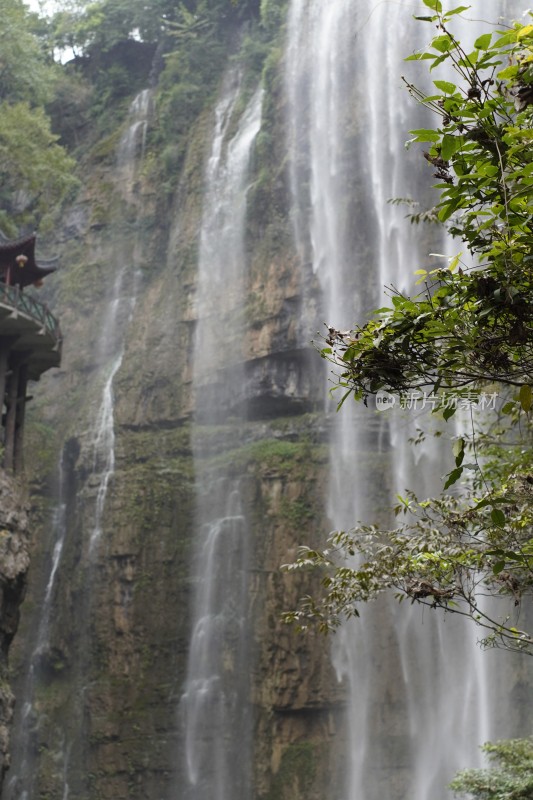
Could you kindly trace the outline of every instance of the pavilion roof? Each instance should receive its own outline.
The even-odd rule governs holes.
[[[36,233],[10,241],[0,231],[0,281],[13,285],[17,285],[22,288],[39,282],[57,269],[57,259],[41,259],[38,265],[35,258],[35,251]]]

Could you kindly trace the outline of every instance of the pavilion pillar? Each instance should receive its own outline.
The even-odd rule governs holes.
[[[14,471],[20,473],[23,469],[24,464],[23,457],[23,444],[24,426],[26,403],[26,395],[28,379],[28,366],[26,362],[20,365],[19,371],[18,390],[16,404],[15,422],[14,443]]]

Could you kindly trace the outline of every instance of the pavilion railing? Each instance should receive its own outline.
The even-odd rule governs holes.
[[[55,346],[62,341],[61,331],[58,321],[49,310],[47,306],[29,295],[23,293],[18,285],[12,286],[0,283],[0,305],[9,306],[16,312],[20,312],[30,317],[44,328],[53,337]]]

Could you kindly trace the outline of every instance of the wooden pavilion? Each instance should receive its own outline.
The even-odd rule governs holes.
[[[45,371],[60,364],[62,338],[58,322],[45,305],[23,290],[29,286],[41,286],[44,278],[57,269],[57,260],[41,260],[38,265],[35,258],[35,234],[14,240],[10,240],[0,233],[0,396],[2,404],[2,429],[0,433],[0,442],[3,434],[3,468],[20,472],[23,466],[23,433],[28,380],[38,380]]]

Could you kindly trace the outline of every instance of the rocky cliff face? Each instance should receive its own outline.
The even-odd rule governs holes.
[[[196,271],[205,169],[213,122],[212,106],[195,119],[170,202],[152,181],[146,165],[161,154],[149,149],[126,176],[116,156],[93,162],[82,192],[65,216],[60,247],[62,266],[51,301],[61,321],[65,340],[61,370],[43,380],[27,442],[52,484],[42,532],[34,538],[32,588],[15,657],[19,696],[31,704],[31,713],[17,722],[18,751],[6,794],[10,799],[31,772],[31,797],[108,798],[168,798],[184,780],[183,729],[179,711],[191,626],[191,570],[195,480],[191,439],[195,399],[191,393],[193,338],[197,322]],[[323,378],[320,360],[309,346],[309,329],[316,325],[317,286],[295,257],[288,214],[283,129],[283,91],[278,51],[268,60],[263,79],[267,94],[248,196],[246,248],[250,265],[244,307],[244,381],[220,392],[221,424],[194,428],[204,442],[202,470],[241,482],[251,524],[250,611],[253,622],[251,685],[254,794],[264,800],[325,797],[337,768],[327,746],[337,729],[342,692],[330,668],[326,641],[302,637],[280,624],[280,612],[295,605],[302,584],[281,574],[279,566],[293,558],[302,536],[309,543],[328,526],[322,506],[327,469],[327,420],[321,412]],[[246,405],[247,413],[236,442],[231,417]],[[114,138],[116,151],[132,124],[127,116]],[[229,349],[234,343],[230,320],[220,336]],[[38,611],[49,603],[44,634]],[[310,309],[304,331],[301,323],[303,307]]]
[[[0,787],[10,764],[10,733],[13,717],[15,699],[10,686],[8,663],[8,652],[19,623],[19,609],[25,595],[29,558],[30,541],[28,515],[28,502],[20,482],[0,470]]]
[[[6,781],[5,800],[64,798],[71,800],[189,800],[182,702],[198,578],[192,569],[202,485],[238,485],[248,524],[249,674],[244,676],[252,718],[251,773],[255,800],[318,800],[336,794],[347,735],[343,714],[348,690],[332,671],[329,641],[317,636],[302,637],[280,623],[280,614],[312,589],[307,576],[287,576],[279,566],[294,559],[298,544],[319,542],[330,526],[325,506],[330,465],[328,446],[332,421],[323,409],[326,382],[323,365],[309,341],[324,322],[324,301],[308,258],[296,251],[289,199],[283,53],[279,39],[235,31],[205,101],[183,122],[190,86],[173,95],[163,70],[159,86],[131,97],[116,113],[115,126],[103,141],[87,142],[80,171],[84,186],[64,214],[55,246],[63,265],[46,290],[65,334],[62,368],[44,377],[30,409],[26,447],[34,472],[34,495],[39,501],[39,528],[32,542],[32,580],[12,658],[18,701],[13,767]],[[215,308],[220,359],[210,364],[203,392],[194,392],[195,336],[199,326],[199,252],[208,165],[222,84],[237,63],[241,82],[222,148],[227,148],[260,81],[264,91],[261,128],[254,144],[247,184],[244,247],[247,266],[237,316]],[[376,766],[370,777],[379,797],[405,794],[409,761],[405,736],[406,710],[387,631],[378,612],[374,619],[377,630],[368,663],[376,676],[368,702],[372,752],[385,755],[386,771]],[[344,212],[349,241],[367,268],[348,277],[343,288],[359,312],[375,306],[375,257],[369,244],[376,222],[352,174]],[[367,416],[358,455],[374,509],[386,509],[390,501],[390,440]],[[4,540],[18,553],[6,586],[15,586],[27,567],[24,529]],[[162,108],[170,107],[180,133],[175,142],[163,136]],[[354,114],[349,142],[362,135],[356,96],[351,99]],[[519,703],[528,686],[516,671],[514,691]],[[228,671],[235,670],[231,652],[223,651]],[[12,699],[7,692],[0,697],[9,715]],[[270,14],[279,4],[261,3]]]

